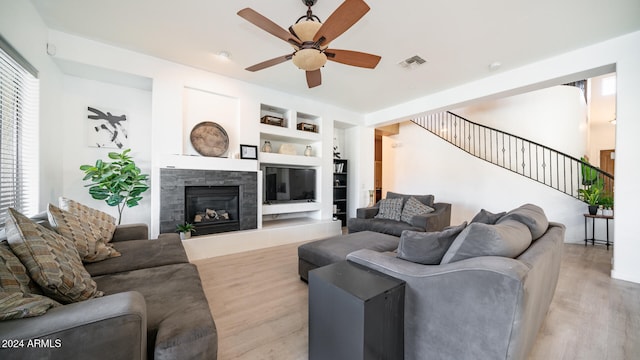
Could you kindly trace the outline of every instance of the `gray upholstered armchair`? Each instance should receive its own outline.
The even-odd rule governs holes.
[[[380,209],[380,201],[374,207],[357,208],[356,218],[350,218],[347,222],[348,232],[353,233],[363,231],[371,231],[393,235],[399,237],[404,230],[419,231],[439,231],[450,225],[451,213],[451,204],[447,203],[434,203],[434,195],[410,195],[387,192],[387,199],[402,199],[404,204],[412,197],[416,199],[423,204],[436,210],[432,212],[422,215],[418,215],[412,216],[410,221],[400,221],[376,217]]]

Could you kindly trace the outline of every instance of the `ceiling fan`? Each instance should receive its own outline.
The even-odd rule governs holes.
[[[298,19],[295,24],[289,27],[289,32],[249,7],[239,11],[238,15],[262,29],[292,45],[294,49],[293,53],[271,59],[246,68],[249,71],[258,71],[290,60],[299,68],[305,70],[308,87],[312,88],[321,84],[321,76],[320,69],[329,60],[343,64],[374,69],[382,57],[376,55],[355,51],[348,50],[328,49],[329,43],[342,34],[352,26],[370,10],[369,6],[362,0],[346,0],[322,23],[318,17],[312,13],[311,8],[318,0],[301,0],[308,8],[307,13]]]

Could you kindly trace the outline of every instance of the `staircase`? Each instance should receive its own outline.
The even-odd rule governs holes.
[[[601,184],[603,188],[603,193],[611,196],[613,192],[614,177],[587,162],[521,137],[482,125],[473,122],[449,112],[443,112],[413,119],[412,122],[462,150],[478,158],[548,186],[575,198],[581,200],[579,189],[586,189],[595,184]]]

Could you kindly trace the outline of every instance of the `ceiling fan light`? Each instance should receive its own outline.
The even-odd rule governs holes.
[[[327,63],[327,58],[325,54],[315,49],[303,49],[298,51],[294,54],[292,58],[292,62],[299,68],[308,71],[314,71],[319,69]]]
[[[314,36],[322,25],[320,22],[312,21],[306,20],[308,21],[301,21],[291,26],[292,27],[299,39],[303,41],[313,41]]]

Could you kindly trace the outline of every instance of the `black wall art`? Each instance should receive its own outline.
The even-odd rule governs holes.
[[[126,114],[122,111],[103,108],[99,109],[95,107],[87,107],[88,113],[87,117],[89,121],[88,132],[89,146],[103,148],[113,148],[122,149],[128,146],[128,122]]]

